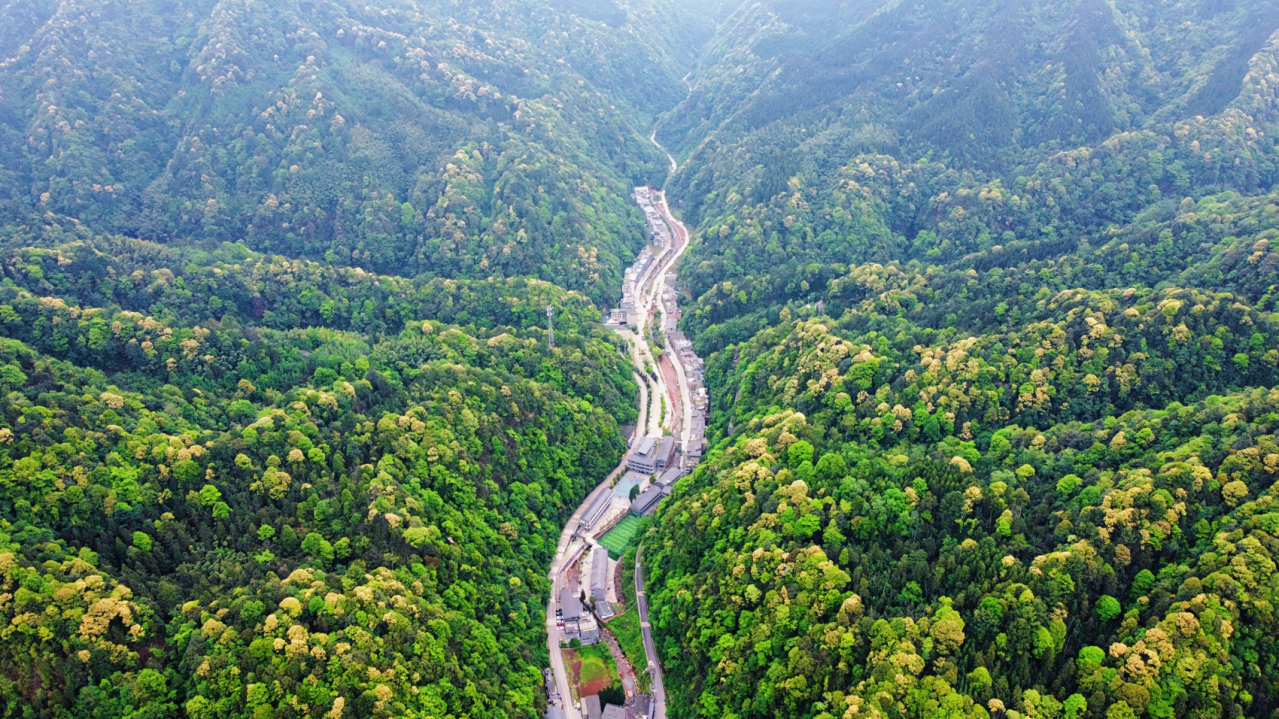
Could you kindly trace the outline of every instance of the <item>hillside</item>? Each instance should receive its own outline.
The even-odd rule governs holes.
[[[665,3],[559,5],[539,2],[120,2],[20,0],[0,7],[0,586],[0,716],[69,718],[540,717],[545,711],[547,569],[564,521],[626,450],[617,426],[636,420],[636,386],[619,338],[600,324],[601,308],[620,296],[622,267],[646,241],[630,188],[664,172],[664,160],[646,137],[651,115],[677,103],[701,26]],[[554,307],[555,348],[548,348],[546,306]]]
[[[709,402],[706,458],[639,527],[651,620],[672,719],[1279,717],[1279,185],[1279,0],[749,0],[380,0],[373,5],[342,0],[12,0],[0,15],[0,718],[144,719],[532,718],[546,714],[548,571],[567,518],[623,457],[639,390],[623,338],[600,323],[648,236],[631,188],[658,184],[693,235],[678,264],[680,326],[704,360]]]
[[[1279,227],[1275,135],[1279,127],[1279,16],[1272,2],[1230,3],[747,3],[727,13],[690,79],[695,88],[657,132],[686,159],[670,186],[698,233],[680,272],[691,305],[680,324],[707,358],[712,450],[641,535],[652,554],[652,598],[675,717],[990,716],[1061,717],[1271,716],[1279,704],[1270,604],[1276,596],[1274,391],[1279,355],[1275,293]]]
[[[692,41],[656,31],[669,23],[697,32],[662,3],[639,2],[607,23],[543,2],[389,3],[87,2],[54,3],[31,0],[8,5],[0,65],[0,198],[13,214],[51,212],[76,218],[96,230],[167,243],[241,241],[252,249],[401,275],[442,277],[535,276],[604,300],[620,285],[620,267],[642,244],[639,215],[628,200],[630,186],[661,174],[664,161],[645,138],[649,115],[684,96],[676,64],[689,56]]]

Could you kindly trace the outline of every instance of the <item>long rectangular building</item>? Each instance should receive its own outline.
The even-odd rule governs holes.
[[[607,599],[607,590],[609,578],[609,562],[608,549],[598,545],[593,548],[591,555],[591,596],[595,604],[596,613],[603,619],[608,619],[613,615],[612,606]]]
[[[603,518],[612,501],[612,492],[603,492],[591,503],[583,514],[580,521],[580,527],[585,530],[593,529]]]
[[[638,516],[647,516],[653,513],[656,509],[662,498],[666,496],[666,491],[661,485],[653,484],[640,493],[632,503],[630,509],[631,514]]]

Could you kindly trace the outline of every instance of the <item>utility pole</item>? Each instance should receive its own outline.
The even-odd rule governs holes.
[[[548,320],[548,347],[552,349],[556,347],[554,338],[553,321],[553,306],[549,303],[546,308],[546,313]]]

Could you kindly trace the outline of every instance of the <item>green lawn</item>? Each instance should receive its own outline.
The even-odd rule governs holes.
[[[628,515],[613,528],[599,539],[599,543],[609,551],[610,557],[616,560],[624,553],[627,545],[637,532],[641,523],[641,519],[632,515]]]
[[[647,693],[649,684],[649,676],[643,672],[647,665],[647,659],[644,651],[637,609],[633,605],[631,610],[614,618],[608,622],[607,627],[614,635],[627,658],[636,671],[641,691]]]
[[[611,680],[612,674],[608,665],[603,658],[596,656],[583,656],[580,674],[580,683],[585,684]]]

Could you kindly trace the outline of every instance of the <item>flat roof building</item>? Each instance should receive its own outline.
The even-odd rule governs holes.
[[[602,719],[602,713],[601,704],[598,694],[587,696],[583,698],[582,703],[583,708],[586,719]]]
[[[598,545],[593,548],[591,555],[591,576],[590,581],[591,597],[595,604],[595,612],[603,619],[607,619],[613,616],[612,604],[607,600],[607,590],[609,578],[609,562],[608,549]]]
[[[566,621],[578,619],[582,612],[582,605],[577,590],[570,587],[566,587],[561,590],[560,599],[560,608],[562,618]]]
[[[657,449],[658,469],[665,468],[669,461],[675,446],[675,438],[671,436],[664,436],[658,443]]]
[[[666,436],[659,440],[652,437],[645,437],[635,443],[634,448],[627,461],[630,469],[644,474],[653,475],[667,466],[674,447],[674,437]]]
[[[589,646],[599,642],[599,626],[594,616],[588,613],[583,613],[578,621],[579,631],[579,639],[584,646]]]
[[[661,474],[656,481],[656,484],[664,488],[671,487],[685,473],[680,467],[670,467]]]
[[[602,714],[602,719],[627,719],[625,708],[613,704],[609,704],[604,707]]]

